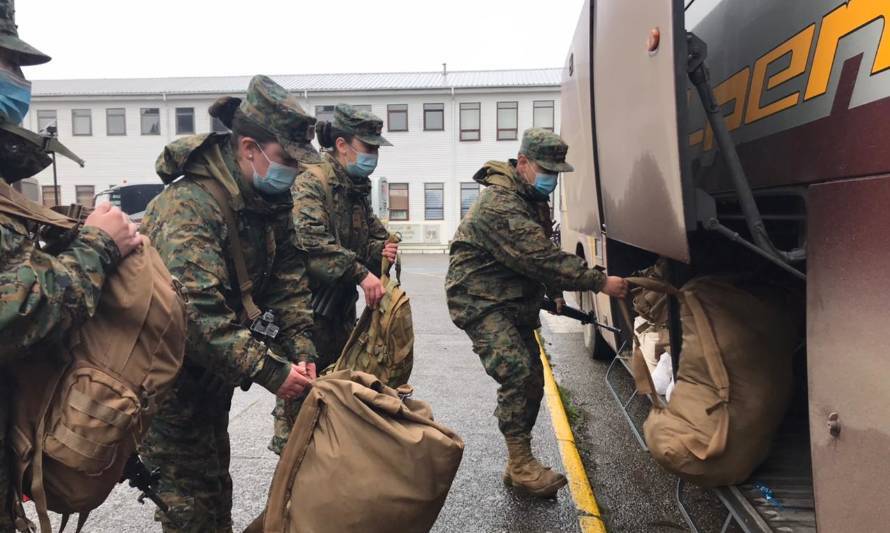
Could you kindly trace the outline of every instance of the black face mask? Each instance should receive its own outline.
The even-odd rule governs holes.
[[[50,165],[53,160],[40,147],[8,131],[0,129],[0,174],[7,183],[12,183],[35,175]]]

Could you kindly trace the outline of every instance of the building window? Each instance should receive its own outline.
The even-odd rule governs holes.
[[[58,205],[55,187],[51,185],[47,186],[42,186],[42,202],[44,206],[48,207],[52,207]]]
[[[426,183],[424,185],[425,197],[425,220],[444,220],[444,183]]]
[[[393,132],[403,132],[408,131],[408,104],[390,104],[387,108],[387,117],[388,131]]]
[[[125,108],[108,108],[106,111],[106,131],[108,136],[117,136],[126,135],[126,125]]]
[[[408,198],[409,184],[405,183],[391,183],[389,186],[389,220],[405,221],[409,219],[409,200]]]
[[[87,109],[74,109],[72,112],[72,134],[75,136],[88,136],[92,135],[91,110]]]
[[[479,141],[481,137],[480,129],[481,121],[481,103],[460,103],[460,141]]]
[[[554,131],[554,100],[548,100],[546,101],[533,101],[533,127],[546,129],[552,132]]]
[[[372,105],[368,104],[358,104],[356,105],[351,105],[354,109],[368,112],[372,112]]]
[[[461,219],[465,216],[478,197],[480,189],[480,184],[473,182],[460,183],[460,197]]]
[[[89,207],[93,207],[95,192],[94,186],[90,185],[78,185],[75,187],[76,193],[76,203],[83,206]]]
[[[37,110],[37,128],[38,132],[45,133],[48,126],[57,126],[57,114],[56,110]]]
[[[322,106],[315,106],[315,115],[317,120],[320,121],[333,122],[335,106],[331,105],[326,105]]]
[[[432,103],[430,104],[424,104],[424,131],[444,131],[444,104],[438,103]]]
[[[497,102],[497,140],[516,140],[518,129],[518,102]]]
[[[211,131],[215,133],[228,133],[229,130],[218,117],[211,117]]]
[[[185,107],[183,108],[177,107],[175,111],[176,113],[176,134],[180,135],[185,134],[195,134],[195,125],[194,108],[190,107]]]
[[[160,135],[160,115],[159,108],[141,108],[140,112],[141,124],[141,135]]]

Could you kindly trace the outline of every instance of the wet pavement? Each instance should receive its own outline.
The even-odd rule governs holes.
[[[541,501],[514,493],[501,482],[506,453],[494,416],[497,384],[486,375],[465,334],[451,323],[444,300],[445,255],[405,255],[402,282],[412,300],[415,328],[415,366],[412,378],[416,397],[431,403],[437,419],[460,434],[466,445],[464,457],[450,494],[433,531],[439,533],[520,533],[579,532],[578,515],[567,488],[554,501]],[[563,388],[578,419],[574,429],[579,448],[610,532],[669,532],[686,530],[672,497],[675,479],[663,472],[637,444],[603,383],[607,363],[592,360],[584,354],[581,329],[569,320],[546,315],[543,332],[558,383]],[[273,396],[258,386],[235,394],[230,421],[234,490],[233,531],[240,531],[261,511],[277,457],[266,449],[272,426],[271,412],[274,402]],[[91,514],[84,532],[142,533],[161,529],[152,519],[153,503],[138,504],[136,490],[119,485],[107,502]],[[547,409],[543,406],[535,431],[533,446],[541,461],[563,470]],[[716,499],[704,493],[692,491],[693,510],[702,517],[702,531],[719,530]],[[627,375],[620,375],[625,387],[631,384]]]

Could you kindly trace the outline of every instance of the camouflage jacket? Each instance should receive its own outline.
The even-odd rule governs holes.
[[[338,161],[329,153],[325,153],[323,163],[315,166],[323,174],[324,180],[307,170],[297,177],[294,188],[294,220],[300,237],[310,256],[309,270],[313,283],[319,285],[340,281],[359,284],[369,272],[380,275],[382,252],[389,233],[372,211],[369,198],[371,186],[369,179],[358,182],[348,176]]]
[[[189,323],[186,364],[203,368],[233,386],[247,378],[275,392],[291,370],[289,361],[314,360],[316,356],[310,333],[312,318],[305,252],[298,246],[291,217],[292,199],[288,193],[270,200],[260,197],[242,178],[231,148],[229,135],[206,134],[182,138],[166,146],[156,165],[157,172],[169,186],[148,205],[141,228],[150,238],[173,276],[179,279],[186,291]],[[222,182],[232,198],[231,206],[236,213],[248,273],[254,283],[253,298],[259,309],[273,311],[280,330],[270,349],[252,337],[248,327],[238,318],[242,307],[233,264],[227,251],[227,227],[223,213],[210,193],[200,185],[199,179],[210,176]]]
[[[600,290],[605,280],[604,274],[597,270],[588,268],[584,260],[574,255],[563,252],[547,238],[535,191],[515,171],[515,162],[489,161],[474,176],[474,180],[486,187],[462,221],[453,239],[450,249],[450,264],[446,279],[447,302],[453,322],[463,329],[492,311],[503,311],[518,324],[535,327],[539,326],[539,308],[546,291],[552,293],[564,290]]]
[[[34,224],[26,219],[0,211],[0,257],[2,261],[0,272],[0,366],[25,358],[36,347],[45,342],[59,342],[71,327],[78,326],[95,313],[105,279],[116,267],[120,260],[120,252],[111,237],[97,228],[85,227],[64,251],[54,256],[40,250],[34,237]],[[5,182],[0,187],[9,188]]]

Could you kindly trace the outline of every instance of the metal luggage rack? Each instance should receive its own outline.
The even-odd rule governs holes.
[[[771,455],[749,480],[740,485],[710,489],[715,494],[727,511],[720,533],[728,532],[733,524],[744,533],[816,533],[812,477],[809,461],[809,441],[808,428],[784,424]],[[651,404],[648,397],[640,394],[635,387],[630,395],[623,398],[611,379],[614,369],[620,366],[632,377],[630,365],[631,355],[624,333],[618,333],[623,341],[605,375],[605,381],[632,433],[643,451],[649,452],[642,433],[628,410],[635,400],[643,399]],[[678,477],[675,488],[674,498],[680,513],[692,533],[701,533],[684,500],[687,482]]]

